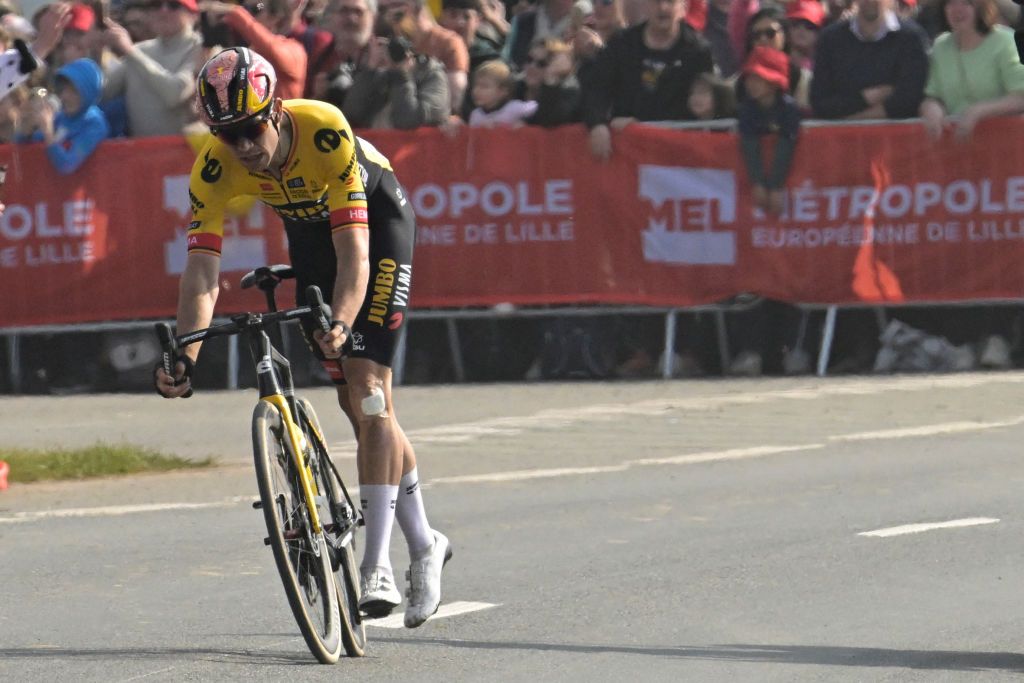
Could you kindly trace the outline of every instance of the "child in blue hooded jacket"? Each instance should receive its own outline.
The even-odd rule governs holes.
[[[102,71],[92,59],[80,58],[65,65],[56,72],[56,91],[61,104],[60,111],[56,112],[48,100],[42,100],[31,116],[36,129],[27,141],[42,141],[47,144],[47,154],[59,173],[66,175],[72,173],[82,165],[103,139],[109,138],[109,127],[105,117],[97,105],[102,95]]]

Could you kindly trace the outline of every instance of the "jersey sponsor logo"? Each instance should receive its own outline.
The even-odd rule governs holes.
[[[209,184],[215,183],[222,177],[223,169],[219,160],[209,158],[209,151],[204,158],[206,162],[200,174],[202,179]]]
[[[189,189],[188,195],[192,210],[193,213],[205,208],[205,204]]]
[[[301,188],[305,187],[305,182],[302,177],[298,177],[287,180],[286,184],[288,188]]]
[[[349,160],[348,164],[344,170],[338,177],[340,180],[345,181],[350,179],[356,160],[354,156]]]
[[[324,128],[317,131],[314,135],[314,145],[320,152],[327,153],[337,150],[340,146],[343,138],[350,141],[350,138],[344,130],[337,130]]]
[[[407,306],[408,290],[411,280],[411,266],[404,264],[400,266],[392,259],[386,258],[380,260],[377,265],[377,273],[372,284],[373,288],[373,296],[368,312],[367,319],[381,327],[385,326],[385,318],[389,329],[396,329],[401,325],[404,315],[398,312],[388,315],[391,306]]]
[[[199,229],[202,225],[202,221],[192,221],[189,225],[189,230],[195,230]]]
[[[365,192],[348,192],[348,201],[366,201],[367,198]]]
[[[332,227],[340,226],[352,223],[368,223],[368,209],[360,207],[350,207],[337,210],[331,213],[331,219]]]
[[[270,192],[274,191],[274,186],[270,183],[264,183],[260,182],[260,189],[264,192]]]
[[[353,331],[351,339],[352,339],[352,349],[356,351],[365,351],[365,346],[364,337],[360,332]]]
[[[312,221],[324,220],[329,218],[330,214],[326,205],[315,204],[310,206],[289,206],[273,207],[274,210],[281,218],[293,220]]]

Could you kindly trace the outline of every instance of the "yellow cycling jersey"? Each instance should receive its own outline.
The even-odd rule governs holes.
[[[323,102],[307,100],[289,100],[284,102],[284,113],[291,121],[293,135],[290,151],[279,180],[270,175],[250,172],[240,164],[229,147],[212,135],[193,164],[190,179],[190,199],[193,216],[187,235],[188,250],[219,255],[221,250],[224,210],[229,200],[242,195],[255,196],[268,205],[287,222],[316,222],[329,221],[332,231],[368,227],[367,197],[368,165],[379,178],[381,170],[391,171],[390,162],[366,142],[361,149],[344,115],[336,107]]]

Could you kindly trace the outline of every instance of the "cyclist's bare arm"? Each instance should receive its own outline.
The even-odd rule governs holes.
[[[213,316],[214,308],[219,292],[218,282],[221,262],[221,257],[206,253],[189,253],[186,266],[179,283],[179,294],[177,318],[177,334],[179,335],[210,326]],[[201,343],[196,343],[187,347],[184,351],[193,361],[197,360]]]
[[[205,253],[190,253],[179,284],[179,294],[177,318],[177,334],[179,335],[209,326],[212,321],[214,308],[219,291],[218,282],[220,267],[220,257]],[[186,373],[185,364],[180,360],[176,365],[174,378],[167,375],[162,368],[156,370],[156,379],[158,391],[165,396],[172,398],[181,397],[191,389],[190,382],[178,383]],[[195,363],[198,356],[200,344],[196,343],[186,347],[183,352]]]
[[[369,274],[369,232],[363,225],[334,231],[332,238],[337,260],[337,274],[331,303],[334,319],[343,321],[351,327],[363,303],[367,291]],[[328,357],[336,356],[346,340],[341,327],[332,327],[331,331],[318,338],[321,349]]]

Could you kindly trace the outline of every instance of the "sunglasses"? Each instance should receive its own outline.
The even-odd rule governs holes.
[[[234,146],[243,138],[251,142],[255,142],[267,129],[269,125],[269,118],[263,118],[259,120],[220,128],[211,128],[210,133],[229,145]]]
[[[541,69],[546,68],[549,64],[549,59],[545,57],[546,58],[536,58],[532,56],[528,56],[525,62],[525,66],[534,65]]]
[[[763,38],[769,40],[775,39],[780,33],[779,29],[771,28],[766,29],[751,31],[751,38],[755,41]]]

